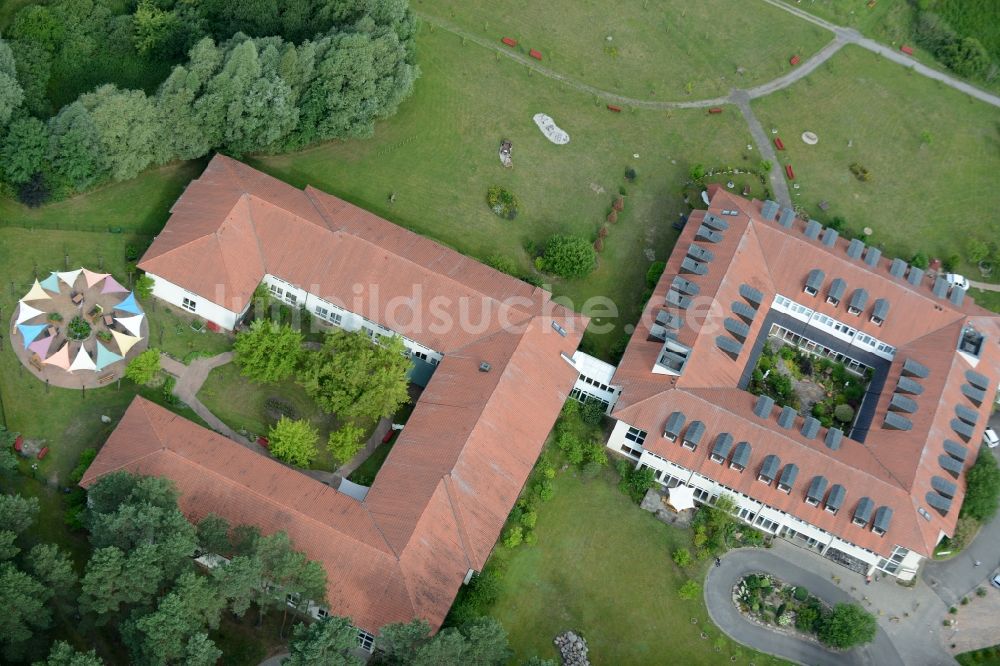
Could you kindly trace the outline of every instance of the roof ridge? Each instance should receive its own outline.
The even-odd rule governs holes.
[[[466,562],[469,566],[469,568],[473,568],[473,550],[462,510],[459,503],[453,495],[452,491],[451,472],[441,477],[449,504],[455,517],[460,539],[461,539],[463,552],[466,558]]]

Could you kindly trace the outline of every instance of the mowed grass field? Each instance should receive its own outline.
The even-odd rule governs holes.
[[[738,112],[710,116],[704,110],[608,112],[604,104],[481,47],[424,24],[417,42],[422,74],[414,95],[391,120],[378,124],[373,139],[330,143],[298,154],[250,159],[252,165],[301,187],[308,183],[481,260],[498,253],[516,261],[525,273],[533,269],[527,246],[541,248],[551,235],[564,232],[593,240],[621,186],[626,187],[625,211],[611,228],[597,270],[583,279],[550,280],[552,291],[580,311],[591,296],[611,298],[621,314],[605,334],[588,333],[586,345],[603,357],[626,323],[634,322],[640,312],[645,288],[645,273],[652,260],[665,260],[677,235],[669,225],[689,210],[680,193],[691,165],[758,163],[756,153],[745,149],[750,136]],[[499,218],[486,205],[486,193],[490,185],[503,185],[521,200],[521,213],[512,221]],[[531,118],[540,111],[548,114],[571,136],[569,144],[558,146],[545,139]],[[497,155],[502,139],[513,141],[513,169],[502,168]],[[629,165],[639,172],[635,185],[625,182],[624,173]]]
[[[1000,109],[981,103],[957,91],[920,76],[857,47],[847,46],[808,78],[770,96],[753,101],[753,108],[765,128],[777,128],[788,150],[778,153],[780,162],[793,165],[799,190],[792,190],[794,202],[822,221],[841,215],[855,234],[870,226],[874,232],[868,242],[881,245],[888,254],[908,258],[920,250],[932,257],[963,256],[962,272],[977,280],[979,273],[964,260],[966,239],[976,237],[986,242],[995,240],[1000,230],[996,174],[1000,169]],[[854,162],[866,167],[872,176],[868,182],[860,182],[849,170]],[[799,136],[808,129],[820,137],[816,146],[807,146]],[[818,203],[828,201],[828,211],[820,211]]]
[[[796,54],[804,58],[814,53],[834,37],[831,33],[758,0],[705,0],[695,3],[684,0],[636,0],[613,3],[603,0],[553,0],[549,2],[510,0],[499,6],[488,0],[413,0],[411,6],[419,13],[454,24],[466,32],[500,43],[502,36],[518,40],[517,49],[526,55],[531,48],[543,53],[543,65],[607,91],[634,98],[658,100],[697,99],[725,95],[733,88],[747,88],[773,78],[790,68],[789,59]]]
[[[695,563],[683,571],[670,560],[673,549],[691,548],[690,531],[667,526],[633,503],[616,488],[617,475],[608,468],[597,478],[585,480],[570,468],[554,478],[554,498],[539,505],[536,529],[537,545],[523,545],[512,551],[499,545],[492,558],[505,570],[497,602],[489,610],[509,632],[511,644],[516,653],[514,663],[522,663],[532,655],[559,660],[551,639],[568,628],[581,633],[587,640],[592,664],[677,664],[714,666],[723,663],[769,665],[784,662],[729,641],[710,620],[702,596],[687,602],[678,597],[677,591],[690,577],[702,583],[708,563]]]

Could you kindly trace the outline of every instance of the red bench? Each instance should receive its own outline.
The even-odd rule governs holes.
[[[774,139],[774,143],[777,149],[779,150],[783,150],[785,149],[784,145],[782,141],[779,137],[775,137]]]
[[[383,444],[387,443],[391,441],[396,431],[390,428],[385,434],[382,439]]]
[[[266,449],[269,449],[269,439],[263,436],[259,436],[257,439],[257,443],[261,446]]]
[[[793,55],[790,59],[789,63],[793,66],[797,65],[800,61],[800,57],[797,55]]]
[[[23,445],[23,437],[18,435],[14,442],[13,447],[16,452],[21,452]]]
[[[37,460],[41,460],[45,458],[49,451],[49,447],[43,447],[39,452],[37,455]]]
[[[711,114],[719,114],[723,113],[723,109],[720,107],[712,107],[708,109],[708,113]]]
[[[789,165],[786,165],[785,169],[787,177],[791,180],[794,180],[795,178],[794,172],[792,167],[789,163]]]
[[[608,104],[610,105],[607,105],[607,109],[611,111],[616,113],[620,113],[622,109],[618,106],[612,105]]]
[[[902,45],[900,48],[901,52],[910,56],[914,56],[914,52],[913,48],[907,45]]]
[[[517,41],[511,38],[507,37],[503,37],[501,41],[502,41],[502,43],[510,47],[516,47],[517,43]]]
[[[542,56],[541,52],[538,51],[532,48],[529,52],[529,56],[540,61],[543,59]]]

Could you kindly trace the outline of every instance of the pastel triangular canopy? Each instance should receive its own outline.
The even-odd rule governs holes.
[[[109,365],[115,362],[123,359],[123,357],[109,350],[98,341],[96,348],[97,352],[96,367],[98,371],[102,370]]]
[[[43,361],[43,364],[48,364],[68,371],[71,363],[69,353],[69,343],[65,343],[62,348]]]
[[[44,360],[47,356],[50,347],[56,336],[46,336],[48,337],[41,338],[33,342],[28,346],[29,350]]]
[[[678,486],[669,489],[668,503],[678,511],[694,508],[694,488],[687,486]]]
[[[21,324],[17,326],[24,338],[23,342],[24,348],[28,348],[31,343],[45,330],[46,326],[45,324],[33,325],[25,324]]]
[[[58,277],[71,288],[73,287],[75,283],[78,276],[79,276],[83,269],[77,269],[72,271],[62,272],[57,273]]]
[[[19,304],[19,312],[15,323],[20,324],[35,317],[45,314],[44,312],[33,307],[21,301]]]
[[[88,288],[92,287],[110,275],[106,273],[95,273],[86,269],[82,269],[83,274]]]
[[[141,336],[141,324],[144,317],[142,313],[131,317],[116,318],[116,321],[126,328],[133,336]]]
[[[47,290],[53,292],[58,293],[60,292],[58,274],[54,272],[40,282],[41,286]]]
[[[117,345],[122,355],[126,355],[131,348],[141,340],[141,338],[128,335],[115,331],[111,331]]]
[[[121,293],[128,292],[129,290],[117,282],[112,276],[109,275],[105,280],[104,286],[101,291],[102,294],[115,293]]]
[[[51,297],[42,287],[38,280],[36,279],[32,287],[26,295],[20,300],[25,301],[33,301],[37,300],[50,299]]]
[[[96,369],[94,361],[86,350],[81,346],[74,360],[69,369],[72,372],[80,370],[88,370],[92,371]]]
[[[135,299],[134,294],[129,293],[129,295],[121,302],[114,306],[114,309],[121,310],[135,314],[141,314],[142,311],[139,307]]]

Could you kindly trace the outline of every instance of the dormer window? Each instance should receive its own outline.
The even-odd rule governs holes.
[[[823,271],[816,269],[812,269],[807,276],[804,287],[804,292],[811,296],[816,296],[823,283],[824,275]]]

